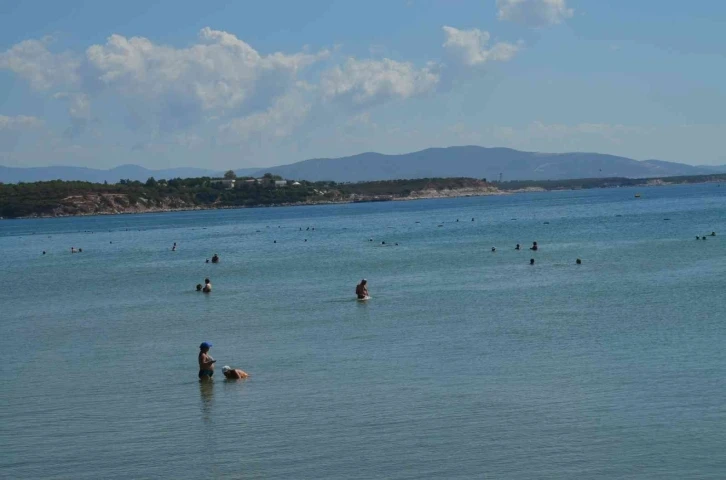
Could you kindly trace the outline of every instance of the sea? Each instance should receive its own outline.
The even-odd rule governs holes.
[[[0,369],[0,477],[11,479],[473,479],[726,479],[726,184],[601,189],[431,200],[0,221]],[[211,342],[217,370],[212,382],[199,383],[197,356],[202,341]],[[247,381],[226,381],[220,370],[224,364],[249,372]],[[371,300],[358,303],[353,292],[360,279],[367,279]],[[214,288],[209,295],[194,290],[208,276]],[[217,252],[219,264],[204,262]]]

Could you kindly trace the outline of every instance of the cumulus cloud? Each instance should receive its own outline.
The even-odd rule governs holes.
[[[59,92],[53,95],[53,98],[69,102],[68,113],[71,120],[71,125],[65,133],[69,136],[76,136],[84,131],[91,118],[91,104],[89,96],[84,93]]]
[[[103,94],[123,98],[130,112],[152,120],[152,131],[171,132],[187,128],[209,116],[226,117],[244,115],[269,108],[279,96],[283,95],[296,83],[301,72],[311,65],[329,56],[328,50],[311,53],[305,50],[289,54],[279,52],[263,55],[231,33],[207,28],[200,30],[197,41],[190,46],[181,48],[157,44],[147,38],[111,35],[104,44],[90,45],[83,55],[69,52],[54,53],[49,50],[50,39],[22,41],[0,54],[0,68],[9,70],[28,81],[32,88],[41,91],[61,89],[50,97],[68,102],[72,128],[78,130],[82,123],[89,121],[92,100]]]
[[[112,35],[104,45],[94,45],[88,48],[86,53],[89,64],[95,69],[98,79],[108,87],[124,95],[138,97],[162,99],[172,97],[183,97],[200,110],[224,110],[237,108],[247,102],[260,90],[270,85],[264,81],[273,76],[282,88],[294,81],[298,72],[304,68],[327,56],[327,50],[313,54],[303,52],[289,55],[281,53],[262,55],[249,45],[232,34],[206,27],[199,32],[199,43],[187,48],[177,48],[155,44],[146,38],[138,37],[127,38],[119,35]]]
[[[378,52],[379,58],[344,58],[333,63],[329,50],[311,51],[304,47],[295,52],[262,54],[234,34],[206,27],[191,44],[182,47],[159,44],[148,38],[113,34],[102,43],[91,45],[82,52],[52,52],[50,39],[26,40],[0,53],[0,69],[9,69],[47,97],[66,104],[71,125],[66,131],[67,136],[75,136],[101,120],[94,115],[105,114],[110,110],[92,108],[98,101],[114,110],[120,104],[125,112],[111,112],[138,136],[133,141],[139,145],[182,145],[193,149],[210,139],[200,137],[200,129],[224,142],[239,142],[257,138],[282,138],[291,134],[310,118],[329,115],[328,120],[337,114],[331,105],[345,106],[343,115],[363,114],[354,123],[362,119],[371,124],[369,108],[380,104],[422,96],[439,90],[446,76],[455,76],[462,72],[453,65],[477,66],[488,62],[509,60],[520,47],[502,42],[491,45],[489,33],[475,29],[461,30],[446,25],[444,49],[449,57],[458,60],[447,65],[436,61],[418,65],[385,57],[383,49]],[[312,67],[325,61],[324,66]]]
[[[444,26],[443,28],[446,38],[443,46],[449,54],[455,61],[467,66],[478,66],[490,61],[508,61],[518,52],[519,46],[510,43],[502,42],[494,44],[491,48],[487,48],[490,38],[490,33],[478,29],[462,30],[449,26]]]
[[[366,106],[384,102],[393,99],[405,99],[430,92],[434,90],[439,81],[439,75],[432,64],[418,69],[413,64],[406,62],[399,62],[386,58],[379,60],[360,60],[353,58],[349,58],[342,67],[337,66],[323,73],[320,83],[320,87],[323,97],[328,100],[342,101],[353,106]]]
[[[71,52],[55,54],[48,50],[48,46],[53,40],[49,37],[38,40],[25,40],[13,46],[4,52],[0,53],[0,68],[11,70],[17,75],[27,80],[32,88],[39,90],[47,90],[55,85],[68,85],[77,83],[79,79],[78,71],[81,61],[79,56]]]
[[[44,124],[43,120],[33,116],[20,115],[16,116],[10,116],[0,115],[0,130],[4,131],[17,130],[24,130],[38,128]]]
[[[302,124],[311,109],[311,104],[305,100],[301,92],[297,91],[293,91],[277,99],[271,107],[265,111],[252,114],[245,117],[232,119],[219,127],[221,138],[224,142],[233,143],[249,140],[253,135],[265,136],[269,138],[282,138],[291,134],[295,128]]]
[[[533,27],[538,27],[558,24],[567,19],[573,16],[574,10],[567,7],[566,0],[497,0],[498,16],[500,20],[512,21]]]

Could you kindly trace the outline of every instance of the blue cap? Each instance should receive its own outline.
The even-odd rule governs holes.
[[[209,348],[213,346],[212,343],[208,342],[202,342],[200,346],[200,349]]]

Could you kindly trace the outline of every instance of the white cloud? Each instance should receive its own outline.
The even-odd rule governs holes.
[[[68,85],[77,83],[79,79],[78,70],[81,63],[79,56],[69,52],[57,54],[51,53],[47,47],[53,40],[48,37],[38,40],[25,40],[13,46],[4,52],[0,53],[0,68],[10,70],[30,83],[31,87],[37,90],[47,90],[55,85]]]
[[[487,45],[490,39],[490,33],[478,29],[462,30],[449,26],[444,26],[443,28],[446,38],[443,46],[454,60],[466,66],[474,66],[481,65],[489,61],[509,61],[517,52],[520,46],[504,42],[495,43],[491,48],[487,49]]]
[[[156,43],[149,38],[112,35],[103,43],[91,45],[82,52],[51,53],[49,39],[26,40],[0,53],[0,68],[9,69],[47,98],[65,103],[71,123],[65,135],[73,137],[87,129],[98,137],[122,122],[135,135],[128,142],[147,152],[151,147],[215,148],[214,140],[236,144],[264,139],[280,139],[290,136],[306,122],[335,123],[351,130],[376,127],[367,107],[430,94],[440,89],[447,75],[455,76],[462,72],[438,62],[418,64],[386,58],[383,46],[371,49],[378,58],[342,58],[335,54],[324,66],[310,67],[331,57],[329,50],[309,51],[305,46],[292,53],[261,53],[233,34],[206,27],[190,45],[180,47]],[[509,60],[520,47],[507,43],[490,44],[488,32],[444,27],[446,53],[460,64],[474,66],[488,62]]]
[[[68,113],[71,121],[71,125],[65,132],[67,136],[74,137],[84,132],[91,119],[91,104],[89,96],[85,93],[69,92],[60,92],[53,95],[54,99],[64,100],[68,102]]]
[[[328,55],[327,50],[312,54],[303,52],[289,55],[281,53],[262,55],[249,45],[232,34],[206,27],[200,31],[198,43],[186,48],[177,48],[155,44],[146,38],[112,35],[104,45],[94,45],[88,48],[86,53],[89,64],[95,69],[95,76],[106,86],[123,95],[157,100],[204,111],[214,110],[221,111],[238,108],[249,102],[257,95],[269,96],[270,92],[263,91],[273,89],[272,95],[284,90],[294,82],[299,71]]]
[[[60,92],[53,95],[53,98],[57,99],[66,100],[69,102],[69,107],[68,112],[70,117],[75,120],[89,120],[91,116],[91,106],[89,96],[83,93]]]
[[[310,104],[299,91],[293,91],[277,99],[272,106],[265,111],[252,114],[245,117],[233,119],[219,127],[219,131],[224,142],[235,143],[248,140],[254,136],[262,136],[270,138],[281,138],[289,136],[306,118],[311,108]]]
[[[498,16],[499,20],[505,20],[512,21],[533,27],[538,27],[558,24],[567,19],[573,16],[574,10],[567,7],[566,0],[497,0]]]
[[[44,124],[43,120],[33,116],[20,115],[16,116],[10,116],[0,115],[0,130],[4,131],[15,130],[23,130],[32,129],[40,127]]]
[[[406,62],[399,62],[386,58],[379,60],[360,60],[353,58],[349,58],[342,67],[338,66],[323,73],[320,84],[321,93],[325,99],[342,101],[355,106],[365,106],[396,99],[405,99],[430,92],[434,90],[439,81],[439,75],[432,65],[417,69],[413,64]]]

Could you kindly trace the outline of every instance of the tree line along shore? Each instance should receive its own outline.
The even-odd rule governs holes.
[[[534,181],[489,182],[485,179],[463,178],[428,178],[374,181],[355,183],[317,182],[285,180],[278,176],[266,174],[261,178],[235,178],[231,171],[223,180],[208,177],[161,180],[150,178],[145,182],[122,180],[114,184],[71,181],[51,181],[10,184],[0,183],[0,217],[4,219],[154,212],[182,210],[299,205],[400,200],[412,199],[504,194],[525,191],[541,191],[645,186],[716,182],[726,182],[726,174],[651,178],[600,178]]]

